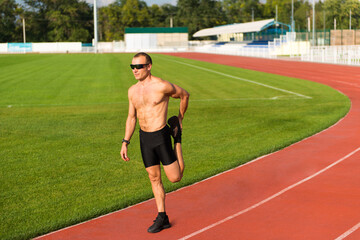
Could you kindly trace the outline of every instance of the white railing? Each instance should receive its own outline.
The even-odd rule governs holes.
[[[227,43],[223,45],[210,44],[197,47],[196,46],[193,50],[197,52],[201,52],[210,53],[231,55],[246,56],[268,58],[276,58],[279,56],[286,56],[290,57],[299,56],[307,51],[310,46],[309,42],[301,41],[303,42],[295,42],[295,33],[289,32],[285,35],[282,35],[278,38],[274,39],[274,41],[269,42],[268,45],[262,46],[253,45],[249,45],[238,43]]]
[[[228,43],[220,45],[210,41],[206,42],[190,42],[189,46],[176,48],[174,47],[159,47],[152,49],[127,49],[124,42],[98,42],[98,52],[120,52],[137,51],[164,52],[193,51],[198,52],[220,54],[255,57],[268,58],[287,57],[291,58],[295,57],[304,61],[338,64],[355,65],[360,65],[360,45],[344,46],[320,46],[310,47],[310,41],[294,41],[294,37],[291,33],[276,39],[265,46],[247,45],[247,42],[239,43]],[[79,52],[94,53],[94,47],[81,47],[81,42],[77,43],[32,43],[31,46],[26,45],[27,48],[22,48],[16,44],[0,43],[0,53],[16,53],[37,52],[41,53],[50,52]]]
[[[230,55],[243,56],[259,57],[266,58],[270,58],[274,57],[271,53],[269,48],[267,47],[269,46],[251,46],[244,47],[244,45],[242,44],[227,44],[225,45],[210,45],[199,47],[195,47],[189,50],[191,50],[197,52],[207,53],[220,54]]]
[[[307,52],[301,55],[301,60],[306,61],[317,62],[337,64],[356,65],[360,65],[360,45],[353,45],[351,46],[323,46],[313,47],[309,48]]]

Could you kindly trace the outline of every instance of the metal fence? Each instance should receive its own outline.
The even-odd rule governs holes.
[[[346,45],[360,45],[360,30],[358,29],[354,29],[356,30],[332,30],[330,31],[331,41],[331,46]]]
[[[355,45],[360,45],[360,30],[358,29],[354,29],[348,30],[350,29],[340,30],[331,30],[328,29],[324,30],[320,30],[316,31],[314,36],[313,37],[313,32],[303,31],[296,32],[296,41],[310,41],[312,46],[332,46]]]
[[[326,46],[330,45],[331,41],[331,34],[330,30],[324,30],[322,31],[316,31],[314,36],[313,37],[313,32],[303,31],[296,32],[296,41],[307,41],[311,42],[311,45],[316,46]]]

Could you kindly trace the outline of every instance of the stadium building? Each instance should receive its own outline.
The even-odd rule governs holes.
[[[174,27],[170,28],[166,27],[149,27],[147,28],[125,28],[125,43],[127,51],[154,50],[162,50],[183,48],[186,49],[188,45],[188,27]]]
[[[291,26],[280,22],[277,22],[273,19],[267,19],[269,20],[264,20],[245,23],[239,23],[219,26],[211,28],[202,29],[194,34],[193,37],[203,37],[201,38],[207,37],[213,40],[216,40],[220,42],[248,42],[248,44],[262,45],[267,45],[269,41],[273,41],[274,39],[286,34],[286,33],[291,31]]]

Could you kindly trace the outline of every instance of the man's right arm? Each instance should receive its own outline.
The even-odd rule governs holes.
[[[136,117],[136,110],[133,104],[132,105],[130,90],[129,91],[129,109],[128,116],[126,121],[126,125],[125,132],[124,140],[129,141],[130,141],[131,138],[134,132],[136,125],[137,118]],[[127,147],[128,143],[124,142],[122,142],[122,146],[121,151],[120,153],[123,160],[125,161],[129,161],[130,159],[127,154]]]

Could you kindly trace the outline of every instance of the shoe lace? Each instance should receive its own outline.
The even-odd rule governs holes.
[[[162,220],[160,216],[157,216],[155,220],[152,221],[154,222],[161,221]]]

